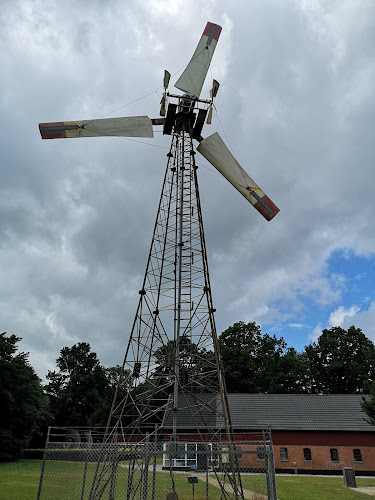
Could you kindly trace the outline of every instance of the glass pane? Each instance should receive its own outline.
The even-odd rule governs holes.
[[[196,458],[196,444],[194,443],[188,443],[187,446],[187,458],[190,459]]]
[[[287,448],[280,448],[280,459],[286,461],[288,460],[288,455]]]
[[[180,459],[185,459],[185,444],[178,444],[177,447],[177,458]]]
[[[336,449],[330,449],[331,461],[334,462],[338,462],[339,460],[338,454],[338,450]]]

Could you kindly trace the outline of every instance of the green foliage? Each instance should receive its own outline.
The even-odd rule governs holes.
[[[375,382],[373,382],[370,387],[369,393],[368,397],[364,396],[362,398],[361,406],[363,410],[367,417],[365,420],[372,425],[375,425]]]
[[[0,336],[0,399],[1,403],[0,422],[0,461],[17,459],[21,456],[22,448],[27,447],[32,438],[40,432],[41,427],[48,417],[48,400],[44,394],[40,380],[28,362],[28,353],[18,353],[17,343],[22,339],[14,335],[8,336],[3,332]]]
[[[71,347],[65,347],[60,351],[60,355],[56,362],[59,371],[49,371],[47,375],[49,382],[44,388],[50,400],[54,419],[54,425],[75,426],[82,426],[105,425],[109,412],[113,390],[111,386],[114,382],[115,375],[113,370],[108,372],[101,366],[97,354],[92,352],[89,343],[80,342]]]
[[[365,393],[369,391],[371,383],[375,380],[375,345],[362,333],[361,329],[351,326],[347,331],[338,326],[323,330],[321,335],[315,343],[306,347],[305,351],[310,363],[311,375],[318,391],[324,393]]]
[[[128,420],[123,420],[127,425],[139,417],[139,410],[135,406],[137,401],[142,401],[143,415],[149,415],[143,418],[143,424],[147,423],[147,425],[158,423],[163,419],[164,410],[162,406],[167,403],[171,389],[171,377],[174,372],[175,366],[175,342],[171,340],[164,345],[162,345],[154,352],[155,362],[155,368],[146,379],[140,382],[138,378],[131,375],[128,378],[128,383],[134,387],[130,387],[131,397],[126,401],[129,405],[124,412]],[[212,370],[212,366],[209,362],[212,357],[212,353],[208,352],[205,348],[193,343],[188,336],[182,335],[179,341],[179,379],[187,391],[196,392],[203,392],[208,389],[203,380],[207,370]]]
[[[262,334],[259,326],[255,323],[238,322],[223,332],[219,338],[220,349],[224,367],[228,392],[263,393],[301,393],[318,392],[335,394],[340,393],[365,393],[369,391],[371,383],[375,381],[375,346],[359,329],[352,326],[347,330],[337,327],[323,330],[317,342],[305,347],[304,351],[300,353],[293,348],[288,348],[283,338]],[[364,406],[375,424],[375,388],[374,396],[364,402]]]
[[[293,393],[306,392],[308,384],[308,364],[305,356],[296,352],[294,348],[288,348],[283,338],[278,338],[274,335],[262,334],[259,326],[254,322],[247,324],[239,321],[223,332],[219,338],[220,351],[224,367],[227,388],[228,392],[261,393]]]
[[[44,449],[26,449],[22,450],[22,458],[25,459],[31,459],[42,460],[44,456]]]
[[[201,386],[201,377],[211,368],[210,363],[212,359],[212,353],[192,342],[188,336],[184,335],[180,337],[179,346],[179,367],[180,379],[183,384],[191,389],[196,391],[203,390]],[[155,355],[157,366],[155,372],[156,376],[163,375],[167,375],[172,373],[174,369],[174,364],[175,342],[171,340],[156,350]]]
[[[293,393],[297,394],[310,392],[311,388],[310,369],[309,362],[305,352],[299,353],[293,348],[288,348],[279,359],[278,366],[275,367],[274,380],[270,392],[279,393]]]

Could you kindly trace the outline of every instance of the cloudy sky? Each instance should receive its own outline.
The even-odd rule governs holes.
[[[2,0],[0,15],[0,169],[0,320],[1,330],[22,336],[21,349],[30,352],[30,361],[42,378],[54,365],[61,348],[82,341],[89,342],[105,366],[121,363],[139,296],[164,173],[169,138],[156,133],[156,138],[138,141],[116,138],[100,138],[41,141],[38,122],[90,119],[103,116],[158,115],[164,68],[173,73],[172,84],[189,60],[208,20],[224,27],[208,74],[221,82],[213,125],[204,127],[204,137],[216,131],[227,138],[238,160],[281,210],[274,220],[267,222],[212,168],[199,168],[201,196],[218,332],[238,321],[256,321],[265,332],[282,336],[299,351],[328,327],[357,325],[375,342],[375,138],[375,3],[371,0],[231,0],[182,0],[114,0],[102,1]],[[202,167],[210,167],[203,158],[197,159]]]

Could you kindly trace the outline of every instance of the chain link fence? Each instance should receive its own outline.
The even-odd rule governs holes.
[[[253,439],[249,436],[244,440],[207,442],[204,436],[187,436],[179,437],[178,443],[169,441],[169,436],[159,436],[158,442],[143,440],[121,440],[103,443],[103,436],[99,430],[83,429],[51,428],[48,435],[38,493],[38,500],[78,499],[83,500],[188,500],[216,500],[220,499],[237,500],[248,499],[259,500],[263,499],[276,500],[276,490],[272,443],[269,434],[264,432]]]

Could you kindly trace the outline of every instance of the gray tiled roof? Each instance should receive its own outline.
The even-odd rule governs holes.
[[[221,408],[220,397],[212,393],[210,394],[200,393],[193,395],[186,394],[182,395],[180,392],[178,399],[178,407],[179,409],[177,418],[178,426],[179,428],[190,429],[197,429],[223,427],[218,422],[220,417],[216,414],[221,412]],[[172,408],[169,404],[166,415],[165,428],[170,428],[172,425]]]
[[[364,419],[365,415],[361,409],[362,395],[337,394],[333,395],[308,394],[304,395],[284,394],[233,394],[228,394],[228,399],[232,423],[235,432],[242,431],[262,430],[269,427],[273,430],[295,431],[299,430],[308,431],[350,431],[375,432],[375,427],[367,423]],[[199,394],[198,397],[204,405],[211,401],[208,408],[188,409],[188,405],[195,406],[192,399],[187,406],[180,394],[179,400],[178,427],[188,429],[207,427],[219,428],[223,426],[223,420],[221,416],[220,396]],[[166,428],[171,427],[172,421],[171,412],[166,417]],[[208,396],[207,402],[203,403]],[[194,417],[190,416],[193,411]]]
[[[268,427],[275,430],[348,431],[355,431],[374,432],[375,428],[364,420],[365,415],[361,409],[362,395],[337,394],[331,395],[309,394],[304,395],[284,394],[229,394],[228,397],[232,423],[235,430],[260,429]]]

